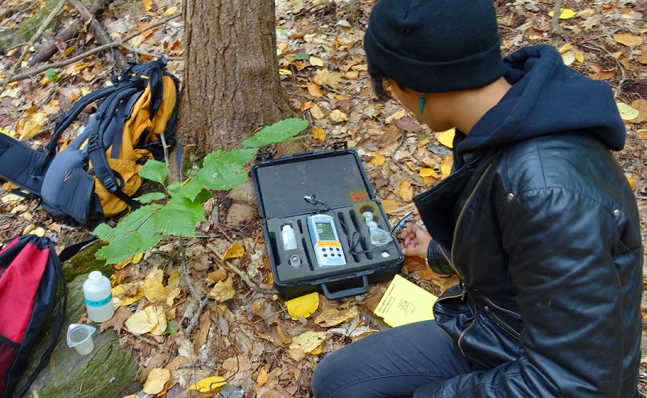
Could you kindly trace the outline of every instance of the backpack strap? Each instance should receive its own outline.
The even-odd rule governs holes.
[[[34,168],[34,178],[42,178],[46,166],[54,155],[56,150],[58,140],[61,134],[78,116],[88,105],[100,99],[108,96],[114,92],[117,88],[116,86],[106,86],[87,95],[78,100],[68,112],[63,112],[56,121],[54,131],[48,143],[45,148],[45,157],[44,157],[38,161]]]

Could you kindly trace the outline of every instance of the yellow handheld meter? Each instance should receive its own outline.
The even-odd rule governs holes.
[[[345,254],[341,245],[333,217],[319,214],[307,217],[307,223],[318,265],[323,268],[328,268],[340,266],[346,264]]]

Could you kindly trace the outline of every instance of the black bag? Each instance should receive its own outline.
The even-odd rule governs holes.
[[[60,260],[50,239],[31,235],[24,235],[9,242],[0,252],[0,398],[19,397],[26,391],[38,374],[48,363],[64,321],[67,301],[67,291]],[[50,345],[44,353],[38,366],[25,384],[13,395],[12,393],[24,371],[30,351],[34,346],[36,338],[56,307],[56,317]]]

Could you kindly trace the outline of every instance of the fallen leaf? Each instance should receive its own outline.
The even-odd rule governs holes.
[[[319,296],[317,292],[314,292],[307,295],[301,296],[287,301],[287,312],[291,315],[293,320],[297,320],[299,317],[307,318],[317,310],[319,306]]]
[[[218,389],[226,384],[226,378],[219,376],[211,376],[201,380],[195,384],[189,387],[189,390],[196,390],[202,393],[214,392],[215,394],[218,390]]]
[[[330,113],[329,117],[332,121],[337,122],[347,121],[348,119],[346,114],[338,109],[336,109]]]
[[[442,178],[445,178],[450,175],[452,166],[453,166],[453,156],[447,156],[443,161],[442,165],[441,166],[441,170]]]
[[[189,358],[186,358],[188,357],[182,355],[178,355],[169,363],[165,366],[165,369],[172,370],[177,370],[179,367],[184,365],[190,362]]]
[[[316,119],[322,119],[324,116],[324,114],[318,105],[315,104],[310,110],[311,115]]]
[[[320,86],[315,83],[309,82],[306,83],[306,84],[309,94],[315,97],[321,97],[323,96],[323,92]]]
[[[449,148],[453,148],[453,142],[455,134],[455,130],[453,127],[452,129],[441,132],[437,132],[436,134],[436,138],[438,142],[445,146]]]
[[[577,15],[577,14],[574,10],[566,8],[561,8],[560,11],[559,19],[568,19],[572,18]],[[548,13],[548,14],[551,18],[554,14],[554,10]]]
[[[405,116],[407,111],[404,109],[402,109],[392,114],[385,119],[385,124],[390,124],[392,121],[401,119],[402,118]]]
[[[235,242],[227,249],[223,257],[223,261],[227,260],[231,258],[239,258],[243,256],[245,252],[244,248],[240,243],[236,242]]]
[[[359,312],[356,306],[354,306],[343,310],[333,309],[325,310],[318,316],[314,319],[314,323],[322,327],[329,327],[336,326],[340,324],[351,320],[358,316]]]
[[[639,45],[643,43],[643,39],[639,36],[630,34],[631,33],[623,33],[619,34],[614,34],[613,37],[617,42],[626,46],[631,47]]]
[[[324,131],[321,127],[314,127],[312,130],[312,138],[316,140],[323,141],[325,141],[326,137],[326,135]]]
[[[224,270],[219,269],[208,274],[206,280],[206,282],[211,283],[216,283],[227,278],[227,272]]]
[[[169,8],[164,12],[165,17],[166,16],[171,16],[177,13],[178,11],[178,7],[174,6],[173,6]]]
[[[266,370],[262,367],[259,371],[259,373],[256,380],[256,385],[259,387],[261,387],[267,382],[268,378],[268,374]]]
[[[636,187],[635,182],[630,176],[626,176],[628,182],[631,188],[631,189],[635,191]]]
[[[209,293],[209,297],[210,297],[221,303],[229,300],[234,297],[235,293],[233,286],[233,279],[230,275],[230,277],[223,281],[219,281]]]
[[[376,165],[376,166],[380,166],[385,163],[386,159],[386,157],[385,156],[378,153],[372,153],[370,154],[372,158],[370,161],[370,163]]]
[[[397,201],[389,199],[388,199],[380,201],[384,210],[387,214],[389,214],[399,209],[400,207],[399,203]]]
[[[289,348],[292,349],[301,349],[306,353],[310,353],[317,349],[324,341],[326,337],[326,333],[324,332],[307,331],[295,338]]]
[[[125,322],[125,325],[132,334],[142,334],[150,332],[151,334],[158,335],[162,335],[166,329],[167,325],[166,317],[162,307],[154,306],[150,306],[145,308],[145,309],[134,314]]]
[[[156,368],[151,370],[145,383],[143,387],[143,391],[147,394],[157,394],[164,390],[166,384],[170,379],[170,371],[166,369]]]
[[[399,189],[399,194],[402,200],[406,202],[410,202],[412,200],[413,196],[413,188],[406,178],[401,182]]]
[[[153,0],[143,0],[144,8],[145,11],[150,12],[156,12],[158,8],[156,4]]]
[[[105,330],[109,328],[113,328],[117,333],[120,333],[124,325],[124,322],[132,315],[129,311],[122,307],[118,307],[115,311],[114,315],[108,320],[100,324],[100,328],[99,332],[103,332]]]
[[[156,303],[161,302],[166,300],[167,296],[167,292],[165,287],[159,282],[155,280],[151,279],[146,279],[143,288],[144,294],[147,300],[152,303]]]
[[[634,109],[624,103],[618,102],[616,104],[620,113],[621,118],[626,121],[636,119],[639,115],[639,111]]]
[[[323,67],[324,65],[323,61],[320,58],[312,56],[309,59],[310,64],[313,66],[318,66]]]
[[[19,140],[22,141],[26,140],[32,137],[40,132],[42,128],[48,120],[47,114],[44,112],[38,112],[33,115],[30,120],[25,123],[20,134]]]

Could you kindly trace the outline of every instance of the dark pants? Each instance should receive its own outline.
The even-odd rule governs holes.
[[[458,347],[437,325],[434,321],[425,321],[386,330],[364,338],[326,356],[316,368],[312,380],[312,388],[315,398],[412,397],[416,389],[431,382],[446,380],[455,376],[476,371],[480,369],[465,358]]]

